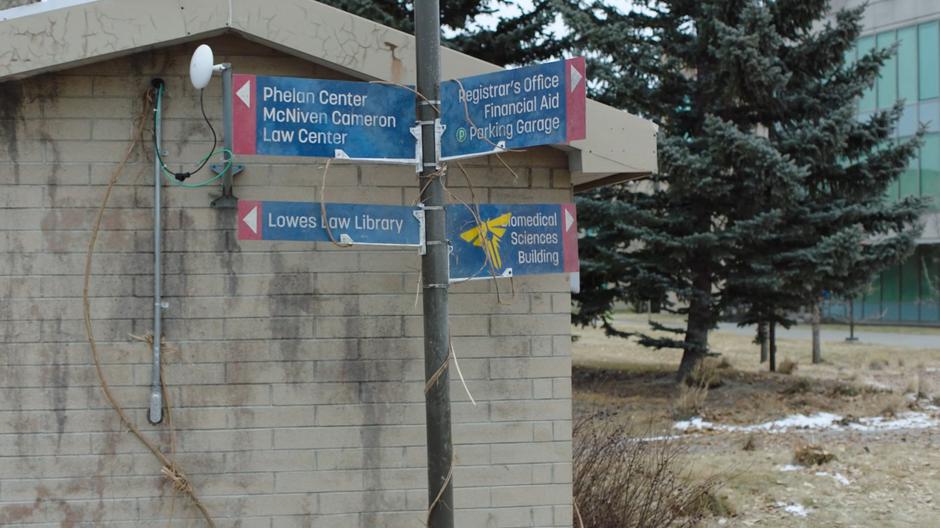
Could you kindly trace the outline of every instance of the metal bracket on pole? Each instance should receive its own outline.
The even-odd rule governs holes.
[[[441,152],[442,138],[444,133],[446,129],[446,125],[442,123],[440,118],[435,119],[435,131],[436,139],[435,141],[436,155],[435,159],[437,164],[436,168],[439,169],[441,168],[441,158],[442,160]]]
[[[419,241],[420,245],[419,250],[419,255],[425,255],[427,251],[427,239],[426,226],[425,205],[422,203],[418,203],[418,208],[413,211],[413,214],[419,222]]]
[[[423,159],[422,152],[422,129],[421,125],[416,123],[415,127],[410,127],[410,131],[416,140],[415,154],[416,166],[416,172],[421,173],[423,169],[422,163]]]

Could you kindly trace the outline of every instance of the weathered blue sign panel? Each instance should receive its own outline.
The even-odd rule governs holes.
[[[447,207],[447,232],[452,248],[450,256],[450,279],[454,281],[538,274],[578,272],[577,228],[574,204],[527,204],[505,205],[488,204],[478,206],[479,216],[464,205],[452,205]]]
[[[441,120],[445,128],[441,142],[441,155],[444,160],[482,155],[509,149],[520,149],[539,145],[566,144],[572,141],[585,138],[585,109],[586,101],[585,64],[583,58],[575,58],[445,82],[441,82]]]
[[[416,121],[416,102],[414,93],[402,87],[373,83],[238,74],[233,77],[234,150],[235,154],[327,157],[393,163],[417,163],[417,141],[411,130]]]
[[[274,240],[324,242],[331,241],[330,232],[337,243],[348,244],[412,246],[422,247],[424,238],[423,211],[415,207],[332,203],[326,204],[326,216],[322,215],[321,203],[238,200],[238,240]]]

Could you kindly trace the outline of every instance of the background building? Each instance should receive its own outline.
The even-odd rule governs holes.
[[[931,210],[924,219],[925,229],[914,255],[898,266],[883,271],[873,283],[868,293],[853,302],[855,320],[928,324],[940,324],[940,3],[935,0],[870,0],[863,21],[865,30],[854,51],[845,58],[851,60],[871,49],[897,46],[897,55],[886,63],[878,83],[859,100],[859,116],[863,118],[875,111],[892,107],[899,100],[905,101],[905,110],[896,133],[899,138],[908,137],[915,133],[920,123],[925,124],[927,132],[918,155],[888,192],[885,199],[894,200],[908,196],[921,196],[933,199]],[[848,305],[835,300],[829,305],[828,314],[836,318],[848,318]],[[862,0],[833,0],[832,9],[862,5]]]

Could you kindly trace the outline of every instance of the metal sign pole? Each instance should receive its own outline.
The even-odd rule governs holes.
[[[425,204],[427,252],[422,257],[425,374],[427,382],[425,390],[426,399],[429,510],[427,527],[432,528],[454,528],[453,479],[453,455],[448,366],[449,350],[448,307],[448,249],[445,230],[446,222],[443,175],[439,170],[439,157],[437,129],[438,116],[434,106],[439,106],[440,80],[440,13],[439,0],[416,0],[415,7],[416,61],[417,65],[417,90],[423,97],[418,100],[418,117],[422,132],[422,168],[420,180],[421,200]]]
[[[211,202],[211,207],[223,209],[235,209],[238,201],[233,192],[233,177],[242,167],[231,166],[227,167],[226,163],[229,163],[232,158],[233,140],[233,122],[232,109],[233,97],[232,82],[233,76],[231,63],[222,63],[222,70],[223,133],[223,143],[226,150],[223,164],[213,164],[212,168],[217,174],[223,170],[227,171],[222,177],[221,194]]]

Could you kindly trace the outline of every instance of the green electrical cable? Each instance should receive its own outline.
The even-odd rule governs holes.
[[[223,177],[232,167],[234,155],[232,151],[227,148],[223,148],[212,151],[198,161],[200,168],[213,156],[219,154],[228,154],[225,164],[220,172],[214,176],[201,182],[191,183],[185,183],[176,179],[176,174],[169,170],[163,161],[156,141],[155,132],[157,123],[162,117],[162,104],[163,86],[162,84],[157,87],[157,93],[156,110],[154,114],[154,149],[163,174],[171,185],[191,189],[200,188],[213,184]]]

